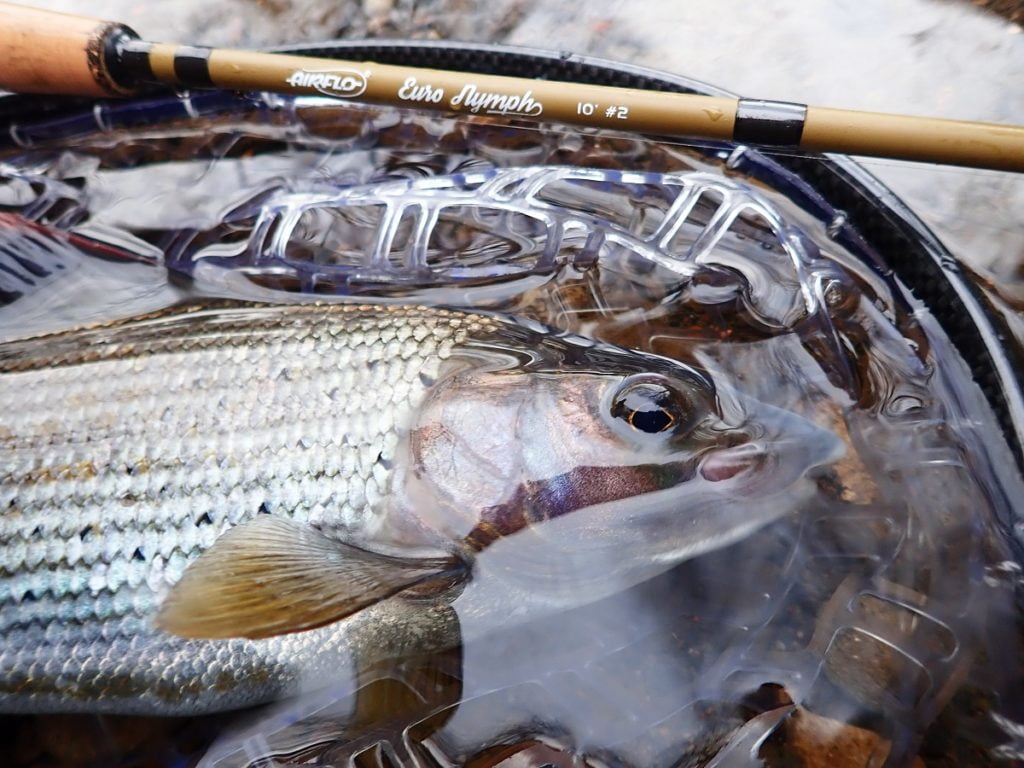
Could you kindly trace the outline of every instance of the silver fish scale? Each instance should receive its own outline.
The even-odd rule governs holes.
[[[472,333],[495,326],[492,319],[435,309],[333,306],[235,307],[186,312],[8,344],[0,349],[0,693],[0,710],[44,709],[178,712],[203,708],[210,680],[219,681],[218,705],[235,706],[296,684],[296,673],[286,663],[308,643],[328,648],[341,630],[326,629],[262,641],[187,642],[155,631],[150,624],[155,608],[182,571],[226,529],[265,511],[335,531],[370,536],[380,521],[399,432],[454,349]]]

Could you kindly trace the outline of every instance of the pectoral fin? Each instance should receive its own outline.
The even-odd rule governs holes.
[[[449,574],[456,575],[464,566],[459,559],[405,559],[377,554],[329,538],[310,526],[284,519],[262,516],[228,530],[187,569],[162,606],[155,622],[159,628],[182,637],[207,639],[241,637],[262,638],[311,629],[330,624],[416,584]]]

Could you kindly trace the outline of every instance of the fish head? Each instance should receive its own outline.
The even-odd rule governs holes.
[[[478,347],[453,365],[433,386],[408,433],[406,468],[395,489],[405,508],[424,527],[482,557],[506,552],[510,571],[524,571],[546,579],[556,575],[634,583],[682,561],[736,541],[762,526],[798,508],[814,490],[813,470],[840,458],[844,445],[835,434],[796,414],[765,404],[731,389],[707,371],[664,358],[592,343],[537,337],[530,344]]]

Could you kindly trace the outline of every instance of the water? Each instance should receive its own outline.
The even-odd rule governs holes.
[[[668,145],[624,136],[507,126],[305,100],[208,97],[113,108],[56,125],[20,126],[14,136],[23,145],[0,154],[0,339],[10,340],[201,300],[424,302],[489,310],[699,365],[741,393],[811,420],[841,437],[847,449],[789,515],[724,549],[685,562],[653,579],[569,611],[530,611],[492,631],[456,599],[450,617],[470,640],[457,649],[346,668],[323,689],[252,712],[188,720],[71,716],[8,717],[2,725],[21,765],[200,765],[299,764],[345,765],[600,766],[779,765],[801,754],[818,761],[829,747],[850,754],[855,762],[990,765],[1019,756],[1021,663],[1020,582],[1015,540],[1022,480],[985,399],[932,315],[885,271],[840,212],[796,204],[770,160],[724,147]],[[556,558],[540,551],[482,561],[475,605],[512,587],[531,595]],[[563,569],[566,589],[583,588]]]

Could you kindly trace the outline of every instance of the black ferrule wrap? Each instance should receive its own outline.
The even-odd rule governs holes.
[[[208,62],[212,49],[204,47],[181,46],[175,50],[174,63],[174,69],[177,80],[183,85],[189,87],[212,87],[213,83],[210,78]]]
[[[796,103],[748,99],[740,99],[738,103],[733,133],[734,142],[783,147],[798,147],[800,142],[807,112],[806,105]]]
[[[108,66],[112,76],[117,83],[125,87],[134,88],[143,83],[150,83],[156,81],[150,65],[149,54],[152,48],[152,43],[142,41],[136,36],[124,35],[112,40],[112,49],[108,53]]]
[[[101,40],[102,50],[88,51],[90,59],[90,68],[98,82],[111,90],[124,95],[134,90],[140,82],[132,66],[124,60],[124,51],[127,46],[140,42],[138,34],[129,27],[121,24],[111,24],[106,28]],[[93,53],[102,57],[93,61]]]

